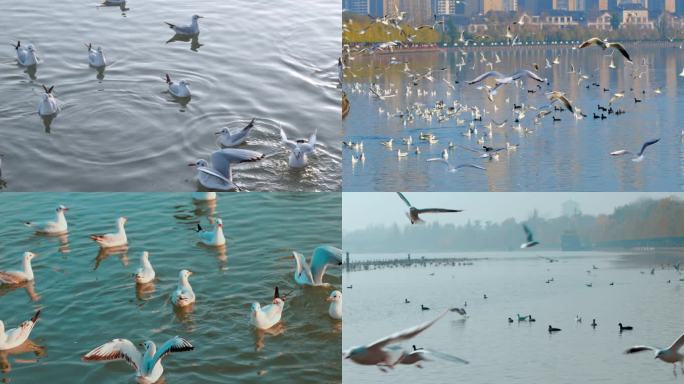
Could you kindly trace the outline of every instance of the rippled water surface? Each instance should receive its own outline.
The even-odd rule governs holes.
[[[681,190],[684,186],[684,156],[682,150],[682,116],[684,83],[679,75],[684,64],[683,50],[678,46],[670,47],[649,46],[645,43],[627,46],[635,64],[627,64],[616,54],[612,70],[611,59],[596,47],[579,50],[563,47],[549,48],[533,47],[467,49],[466,65],[459,67],[463,55],[459,49],[360,56],[351,62],[345,73],[345,89],[351,101],[351,111],[343,124],[347,140],[363,141],[366,161],[352,166],[351,157],[359,152],[344,149],[344,190],[363,191],[430,190],[443,191],[578,191]],[[494,70],[509,74],[519,68],[532,69],[534,62],[540,66],[539,74],[551,81],[538,90],[534,81],[527,81],[521,89],[511,85],[501,87],[495,99],[498,111],[482,92],[464,82],[490,70],[489,61]],[[440,123],[435,115],[430,121],[418,117],[405,125],[399,117],[387,117],[414,104],[431,107],[440,100],[450,107],[455,100],[470,107],[478,106],[483,114],[482,122],[475,122],[478,133],[470,137],[463,136],[472,118],[469,111],[457,117],[464,120],[460,125],[455,118]],[[519,125],[534,132],[525,135],[514,128],[513,104],[540,107],[549,103],[543,93],[552,89],[563,91],[588,117],[578,121],[568,112],[556,112],[542,120],[542,125],[534,125],[535,110],[528,110]],[[449,151],[449,160],[454,164],[473,162],[487,168],[486,172],[470,169],[448,174],[443,164],[426,162],[427,158],[438,157],[450,142],[460,146],[479,147],[483,144],[495,147],[520,144],[516,152],[502,152],[499,161],[488,161],[458,147]],[[628,156],[615,158],[608,153],[621,149],[637,152],[646,140],[661,138],[658,144],[648,149],[643,163],[633,163]],[[614,102],[614,108],[623,108],[626,113],[619,116],[609,114],[605,120],[592,118],[598,104],[607,107],[612,93],[625,91],[624,99]],[[425,79],[414,88],[403,70],[405,60],[412,72],[422,73],[429,69],[448,68],[445,72],[435,71],[433,83]],[[369,85],[374,82],[382,89],[398,90],[398,96],[380,100],[368,95]],[[493,136],[478,144],[492,118],[498,122],[507,121],[505,128],[494,128]],[[417,139],[420,132],[435,134],[439,142],[431,145]],[[579,73],[570,73],[572,67],[591,77],[578,85]],[[393,151],[386,149],[379,142],[394,138]],[[413,136],[414,146],[401,145],[401,138]],[[546,69],[545,60],[557,58],[559,63]],[[398,160],[396,150],[408,151],[408,156]],[[419,156],[414,153],[417,145],[423,151]],[[560,118],[559,122],[552,122],[552,116]],[[389,65],[393,57],[398,64]],[[496,54],[502,62],[496,64]],[[642,101],[635,104],[634,96]]]
[[[166,383],[218,383],[233,382],[286,383],[332,383],[340,381],[341,370],[340,361],[341,324],[329,318],[325,300],[331,289],[294,289],[292,249],[309,256],[316,246],[323,244],[340,245],[340,194],[223,194],[215,205],[193,203],[188,194],[5,194],[0,197],[0,269],[20,268],[21,255],[26,249],[38,253],[34,261],[35,285],[16,289],[0,289],[0,317],[11,327],[29,318],[36,309],[42,308],[42,316],[32,333],[32,342],[23,353],[0,353],[3,382],[100,383],[134,383],[134,371],[123,362],[85,363],[79,358],[93,348],[114,338],[128,338],[136,344],[148,339],[160,343],[175,335],[187,338],[197,347],[194,351],[169,355],[164,362]],[[276,284],[283,294],[292,291],[286,301],[282,325],[266,332],[258,332],[247,323],[251,302],[270,302]],[[58,203],[68,206],[69,236],[61,239],[37,236],[21,224],[26,220],[49,218]],[[111,231],[118,215],[128,216],[127,230],[130,246],[126,253],[102,254],[88,234]],[[198,298],[190,313],[175,312],[168,298],[176,285],[178,271],[183,268],[195,271],[190,281]],[[209,226],[208,217],[222,217],[227,238],[227,248],[219,250],[197,245],[196,223]],[[149,251],[151,262],[156,270],[157,280],[148,290],[138,291],[132,278],[143,250]],[[342,285],[339,268],[330,268],[326,280],[337,287]]]
[[[675,379],[671,365],[654,359],[651,353],[624,356],[623,351],[630,346],[641,344],[667,347],[682,333],[684,296],[684,277],[667,264],[681,262],[681,254],[673,256],[584,252],[579,253],[540,252],[510,253],[469,253],[456,256],[477,258],[471,266],[426,266],[343,273],[344,284],[354,288],[345,290],[345,317],[343,335],[343,349],[365,344],[391,333],[433,319],[446,307],[467,305],[468,318],[464,320],[459,314],[451,314],[404,345],[410,349],[411,344],[452,354],[471,361],[468,366],[438,361],[425,363],[422,370],[412,366],[401,366],[386,374],[374,367],[354,365],[346,360],[343,365],[343,382],[406,383],[440,383],[455,382],[472,383],[672,383],[682,381],[682,372]],[[537,321],[508,324],[507,317],[516,318],[516,313],[531,314]],[[634,331],[619,333],[618,322],[633,326]],[[399,255],[360,255],[361,258],[382,257],[406,257]],[[560,262],[550,263],[535,256],[556,257]],[[549,336],[548,324],[563,330]],[[594,317],[599,325],[594,329],[589,325]],[[431,311],[420,311],[420,304],[430,307]],[[575,322],[578,314],[582,317],[582,323]],[[405,297],[412,303],[404,304]]]
[[[240,165],[234,173],[238,185],[248,190],[275,191],[340,190],[339,97],[336,63],[340,47],[340,10],[338,1],[209,1],[129,1],[124,11],[118,6],[100,7],[96,1],[39,1],[6,3],[0,16],[2,47],[0,51],[0,153],[5,153],[2,175],[6,189],[28,191],[46,190],[105,191],[181,191],[198,189],[193,170],[185,164],[199,158],[206,158],[218,147],[214,133],[224,127],[237,130],[254,117],[258,120],[245,147],[269,154],[280,152],[257,164]],[[277,128],[281,126],[291,138],[307,138],[318,129],[318,148],[305,171],[290,171]],[[54,95],[63,103],[63,109],[47,128],[36,111],[42,92],[41,84],[55,85]],[[199,38],[191,41],[171,41],[173,33],[163,21],[188,25],[192,14],[202,15]],[[18,66],[14,50],[7,42],[34,43],[40,58],[34,72]],[[162,79],[164,73],[189,81],[193,96],[189,102],[171,98]],[[102,73],[88,66],[85,42],[102,47],[110,64]]]

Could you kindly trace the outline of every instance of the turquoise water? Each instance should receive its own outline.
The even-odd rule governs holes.
[[[192,383],[257,382],[264,383],[305,382],[328,383],[341,381],[340,357],[341,325],[328,317],[326,298],[331,288],[295,289],[287,299],[281,327],[273,334],[258,333],[247,323],[251,302],[269,303],[276,284],[284,294],[295,288],[293,278],[294,260],[287,257],[294,249],[309,256],[314,247],[325,243],[340,247],[340,194],[296,194],[282,193],[222,194],[215,205],[193,203],[189,194],[130,194],[126,193],[24,194],[0,194],[0,269],[19,269],[22,252],[29,250],[39,254],[34,261],[35,287],[0,290],[0,317],[10,328],[27,319],[40,307],[44,312],[32,334],[33,347],[21,354],[0,353],[1,380],[17,383],[49,381],[55,383],[95,382],[102,383],[134,382],[134,371],[123,362],[85,363],[79,358],[91,349],[114,338],[128,338],[135,343],[150,339],[159,344],[176,335],[187,338],[196,347],[194,351],[169,355],[164,364],[166,381]],[[127,253],[103,255],[88,237],[90,233],[112,232],[116,217],[128,216],[127,231],[130,246]],[[69,236],[61,239],[35,236],[22,221],[52,219],[54,208],[60,203],[68,206]],[[191,313],[175,313],[168,297],[176,285],[178,271],[185,268],[195,271],[190,280],[198,299]],[[209,227],[207,217],[222,217],[227,240],[225,252],[199,246],[194,228],[198,222]],[[138,267],[140,253],[146,249],[158,276],[152,291],[138,293],[132,275]],[[340,268],[331,268],[326,279],[336,287],[341,285]]]

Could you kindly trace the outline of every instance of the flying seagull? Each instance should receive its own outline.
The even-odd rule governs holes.
[[[579,49],[587,47],[591,45],[599,45],[604,51],[608,48],[613,48],[618,50],[628,61],[632,61],[628,53],[622,44],[618,43],[611,43],[596,37],[587,40],[580,44]]]
[[[656,143],[661,139],[655,139],[646,142],[642,145],[641,149],[632,160],[632,161],[636,162],[640,162],[643,160],[644,156],[644,152],[647,147]],[[622,149],[621,150],[617,150],[610,153],[611,156],[618,156],[628,154],[634,154],[628,150]]]
[[[535,246],[539,244],[539,242],[534,240],[533,234],[532,232],[527,225],[523,224],[523,228],[526,234],[526,243],[521,244],[520,249],[529,248]]]
[[[412,224],[425,222],[419,217],[420,214],[429,213],[451,213],[462,212],[462,210],[447,209],[439,208],[418,209],[411,205],[411,204],[405,197],[401,192],[396,192],[399,196],[409,208],[409,213],[408,211],[407,216]]]
[[[677,362],[680,362],[683,374],[684,372],[684,354],[679,353],[679,351],[684,345],[684,333],[667,348],[663,349],[650,346],[645,346],[641,345],[632,347],[626,350],[624,354],[631,354],[650,350],[655,353],[655,358],[673,364],[673,370],[674,370]]]
[[[455,165],[455,166],[450,163],[447,159],[439,158],[431,158],[433,159],[428,159],[427,162],[436,162],[444,164],[447,166],[447,171],[451,173],[456,173],[459,169],[464,168],[473,168],[481,170],[486,170],[486,168],[479,166],[479,165],[467,163]]]
[[[531,71],[523,69],[508,75],[503,74],[497,71],[490,71],[482,74],[474,79],[467,82],[469,84],[475,84],[480,82],[490,77],[494,77],[496,81],[496,86],[492,90],[492,92],[500,86],[504,84],[509,84],[515,81],[525,77],[530,78],[539,82],[544,82],[545,80],[535,73]]]

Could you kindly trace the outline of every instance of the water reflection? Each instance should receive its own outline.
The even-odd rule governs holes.
[[[45,355],[46,348],[35,343],[30,339],[19,346],[12,349],[0,351],[0,371],[3,373],[7,373],[11,372],[12,368],[10,357],[18,355],[33,353],[36,358],[34,359],[29,359],[25,358],[23,359],[13,358],[14,363],[29,364],[38,363],[38,358]]]
[[[261,351],[265,345],[265,341],[266,337],[277,336],[285,332],[286,328],[282,321],[272,327],[268,329],[264,330],[254,328],[255,344],[255,351]]]
[[[45,130],[45,133],[51,133],[51,124],[58,114],[59,113],[55,113],[51,115],[41,115],[41,119],[42,119]]]
[[[10,285],[0,285],[0,297],[1,297],[9,293],[18,289],[23,288],[26,292],[26,293],[30,300],[35,302],[39,301],[41,297],[35,289],[35,281],[29,281],[20,284]]]
[[[30,79],[35,81],[37,78],[36,74],[37,72],[37,65],[33,64],[35,65],[27,66],[24,72],[25,73],[29,76]]]
[[[147,301],[151,299],[156,289],[154,281],[144,284],[136,283],[135,287],[136,291],[136,299],[140,301]]]
[[[176,34],[166,41],[166,45],[173,42],[190,42],[190,50],[197,52],[204,44],[199,43],[199,34],[193,35],[186,35]]]
[[[118,255],[121,262],[124,267],[127,267],[129,262],[128,253],[128,247],[118,247],[116,248],[100,248],[97,255],[95,259],[95,264],[93,270],[97,270],[102,262],[104,261],[112,255]]]

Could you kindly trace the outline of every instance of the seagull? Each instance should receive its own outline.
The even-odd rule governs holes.
[[[436,162],[444,164],[447,166],[447,172],[454,173],[458,171],[459,169],[464,168],[473,168],[481,170],[485,170],[487,169],[478,165],[466,163],[464,164],[459,164],[455,166],[451,164],[448,160],[441,158],[431,158],[433,159],[428,159],[425,161],[430,162]]]
[[[117,227],[117,232],[112,234],[96,234],[90,235],[90,238],[99,244],[101,248],[114,248],[128,246],[127,238],[124,226],[127,221],[127,217],[121,217],[117,219],[116,225]]]
[[[224,128],[220,131],[214,134],[219,135],[219,142],[222,147],[230,147],[239,145],[243,143],[246,139],[250,131],[254,126],[255,118],[253,118],[250,123],[243,128],[239,131],[233,134],[232,135],[228,128]]]
[[[34,280],[34,276],[31,264],[31,260],[38,255],[28,251],[23,253],[23,271],[0,271],[0,285],[17,285]]]
[[[43,88],[45,92],[42,96],[42,98],[38,106],[38,114],[42,116],[50,116],[56,114],[60,109],[57,100],[52,93],[54,85],[49,88],[44,85],[43,84]]]
[[[29,337],[40,315],[41,310],[38,310],[30,320],[25,321],[15,328],[5,331],[5,326],[3,321],[0,321],[0,351],[12,349],[22,345]]]
[[[201,185],[207,189],[228,191],[240,189],[233,181],[231,164],[247,162],[254,162],[264,158],[264,154],[252,150],[240,149],[226,148],[212,152],[211,159],[211,167],[206,160],[200,159],[193,163],[187,165],[197,167],[197,178]]]
[[[138,382],[149,383],[154,383],[158,381],[162,375],[164,370],[161,363],[162,359],[171,353],[178,352],[184,352],[193,350],[194,348],[190,342],[178,336],[175,336],[164,343],[158,350],[154,342],[150,341],[146,341],[140,345],[146,350],[142,354],[131,341],[124,339],[115,339],[94,349],[83,356],[83,361],[99,361],[124,360],[135,369]]]
[[[587,40],[580,44],[578,48],[581,49],[589,46],[594,44],[600,46],[604,51],[608,48],[615,48],[630,62],[632,61],[628,53],[622,44],[618,43],[611,43],[596,37],[594,37]]]
[[[655,358],[665,362],[673,364],[673,371],[678,361],[682,369],[682,373],[684,373],[684,355],[678,351],[684,346],[684,334],[678,337],[668,348],[662,349],[656,347],[639,345],[640,346],[634,346],[626,350],[624,354],[631,354],[650,350],[655,353]]]
[[[177,83],[172,81],[168,72],[165,76],[165,80],[168,86],[168,91],[174,96],[180,98],[186,98],[191,97],[191,92],[189,86],[188,80],[181,80]]]
[[[17,44],[12,46],[15,47],[17,59],[20,65],[28,67],[32,66],[37,64],[37,55],[34,47],[31,43],[25,48],[21,45],[20,41],[17,41]]]
[[[609,105],[610,105],[614,104],[612,103],[624,97],[624,92],[618,92],[613,95],[609,101]]]
[[[88,60],[90,66],[98,68],[107,66],[106,60],[101,47],[94,49],[92,48],[92,44],[88,43],[86,46],[88,50]]]
[[[446,209],[438,208],[418,209],[411,205],[411,204],[405,197],[401,192],[396,192],[402,200],[409,208],[409,212],[406,214],[412,224],[424,222],[419,215],[427,213],[453,213],[462,212],[462,210]]]
[[[67,222],[64,215],[68,208],[60,204],[56,209],[56,215],[54,221],[36,222],[26,222],[25,225],[29,227],[34,228],[36,233],[39,234],[57,236],[65,234],[68,232],[68,227]]]
[[[224,246],[226,242],[225,237],[223,233],[223,226],[222,219],[218,218],[214,227],[213,230],[209,231],[203,230],[199,223],[197,226],[197,230],[200,240],[204,245],[217,247]]]
[[[291,152],[289,158],[289,166],[293,168],[302,168],[306,166],[307,162],[307,155],[315,151],[316,139],[316,131],[311,135],[308,141],[302,140],[293,141],[288,139],[281,127],[280,131],[281,141]]]
[[[261,307],[258,302],[254,302],[251,307],[251,312],[250,321],[257,329],[264,330],[271,328],[280,322],[284,306],[284,299],[280,297],[278,287],[276,286],[273,300],[271,304]]]
[[[190,36],[199,34],[199,29],[198,20],[204,16],[193,15],[191,20],[192,20],[190,25],[179,26],[171,23],[165,22],[171,29],[173,29],[176,34],[181,35],[185,35]]]
[[[440,352],[435,351],[422,348],[418,348],[414,345],[412,345],[413,350],[409,352],[404,351],[399,359],[395,364],[400,364],[409,365],[416,364],[417,368],[422,368],[420,361],[433,361],[432,357],[436,357],[448,361],[465,364],[469,364],[469,362],[463,359],[447,354]]]
[[[328,286],[329,284],[322,281],[324,275],[328,266],[342,265],[342,250],[331,246],[320,246],[314,249],[310,264],[308,264],[304,256],[297,252],[292,252],[296,262],[296,268],[294,272],[294,277],[295,281],[298,285],[309,286]]]
[[[449,311],[447,310],[437,317],[430,321],[411,328],[406,329],[390,335],[371,343],[363,346],[352,347],[345,355],[345,359],[349,359],[355,363],[362,365],[376,365],[380,367],[386,366],[392,369],[401,359],[393,361],[391,352],[385,347],[414,337],[430,327],[447,314]]]
[[[149,254],[147,251],[143,251],[140,258],[140,266],[137,270],[135,275],[135,280],[137,284],[146,284],[152,282],[155,278],[155,272],[149,260]]]
[[[467,82],[469,84],[475,84],[480,82],[490,77],[494,77],[496,82],[496,86],[491,90],[493,91],[500,86],[504,84],[509,84],[515,81],[525,77],[530,78],[539,82],[544,82],[545,80],[535,73],[531,71],[522,69],[509,75],[503,74],[497,71],[490,71],[482,74],[474,79]]]
[[[642,145],[641,149],[632,160],[634,162],[640,162],[643,160],[644,156],[644,152],[647,147],[656,143],[659,142],[660,138],[652,140],[646,142]],[[622,149],[621,150],[617,150],[610,153],[611,156],[618,156],[626,154],[634,154],[628,150]]]
[[[526,234],[526,243],[523,243],[520,247],[521,249],[528,248],[535,246],[539,244],[539,242],[535,241],[533,237],[533,234],[527,225],[523,224],[523,228]]]
[[[195,295],[191,286],[188,281],[189,276],[192,275],[192,272],[184,269],[179,272],[179,279],[177,287],[174,291],[171,296],[171,300],[173,304],[179,307],[185,307],[194,303],[195,301]]]
[[[568,110],[572,113],[574,113],[574,109],[571,102],[570,101],[564,94],[564,93],[557,91],[554,91],[547,93],[547,97],[553,102],[551,103],[558,101],[562,102]]]
[[[325,301],[330,302],[330,305],[328,311],[329,316],[334,319],[338,320],[342,320],[342,294],[339,290],[334,290]]]

